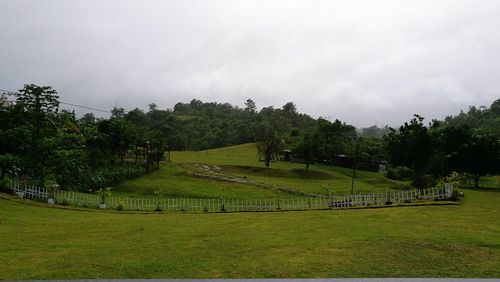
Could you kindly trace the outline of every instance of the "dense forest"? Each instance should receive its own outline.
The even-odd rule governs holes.
[[[472,178],[477,186],[480,176],[500,173],[500,98],[489,107],[473,108],[456,116],[450,116],[441,121],[434,120],[425,125],[423,117],[417,116],[397,129],[374,126],[360,129],[339,120],[332,121],[322,118],[316,119],[298,112],[294,102],[288,102],[280,108],[264,107],[259,110],[252,99],[246,100],[244,109],[227,103],[206,103],[195,99],[188,103],[177,103],[173,109],[160,109],[154,104],[149,104],[149,110],[113,108],[109,118],[97,118],[90,112],[78,118],[73,112],[59,109],[59,97],[52,87],[29,84],[15,93],[3,93],[0,102],[0,161],[1,179],[12,178],[40,185],[56,184],[65,189],[96,190],[159,168],[160,161],[168,159],[170,150],[199,150],[255,142],[263,165],[268,167],[285,152],[294,161],[304,163],[307,168],[315,162],[350,166],[355,169],[363,163],[388,164],[387,177],[412,180],[413,185],[420,188],[434,185],[436,180],[457,172]]]

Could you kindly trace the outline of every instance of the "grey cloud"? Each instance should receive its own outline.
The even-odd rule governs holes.
[[[19,1],[1,0],[0,8],[0,88],[16,89],[27,83],[49,84],[58,89],[63,100],[106,109],[114,105],[130,108],[138,106],[144,108],[153,101],[162,107],[171,107],[177,102],[197,98],[208,101],[228,102],[242,106],[247,97],[254,99],[260,107],[271,105],[279,107],[288,101],[294,101],[300,110],[314,116],[338,118],[359,126],[368,126],[374,123],[396,125],[410,118],[413,113],[420,113],[429,118],[441,118],[472,105],[488,105],[500,96],[500,36],[496,29],[500,24],[497,15],[500,9],[495,1],[286,1]]]

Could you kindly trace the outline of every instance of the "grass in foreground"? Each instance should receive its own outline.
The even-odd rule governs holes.
[[[440,206],[328,211],[212,214],[126,214],[64,210],[26,205],[0,199],[0,279],[66,279],[89,278],[136,278],[305,277],[500,277],[500,193],[498,189],[479,190],[466,190],[465,202],[459,206]]]

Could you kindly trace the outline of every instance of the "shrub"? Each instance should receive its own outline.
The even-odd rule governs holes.
[[[412,185],[416,187],[428,188],[437,186],[436,185],[437,181],[432,175],[424,175],[420,180],[419,178],[420,183],[416,183],[416,179],[412,180]]]
[[[119,202],[116,207],[117,212],[118,211],[122,211],[124,207],[124,206],[123,202]]]
[[[390,179],[397,180],[406,181],[411,179],[413,174],[412,170],[406,167],[402,166],[394,166],[396,167],[389,166],[386,173],[386,177]]]
[[[13,192],[8,188],[8,184],[9,184],[7,179],[0,179],[0,192],[11,193]]]
[[[460,192],[459,190],[455,188],[455,190],[454,188],[451,194],[450,199],[450,200],[455,201],[459,201],[460,196]]]
[[[125,163],[123,164],[118,164],[108,167],[104,167],[94,171],[87,171],[83,181],[80,186],[86,191],[90,189],[95,190],[105,187],[113,186],[125,180],[140,176],[144,174],[149,171],[145,166],[138,164]]]
[[[54,197],[56,191],[59,190],[60,186],[59,185],[55,180],[51,179],[44,181],[44,186],[48,193],[50,197]]]

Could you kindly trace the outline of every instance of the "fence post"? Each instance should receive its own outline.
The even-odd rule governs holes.
[[[225,211],[225,200],[223,196],[221,196],[220,199],[220,209],[218,210],[222,211]]]

